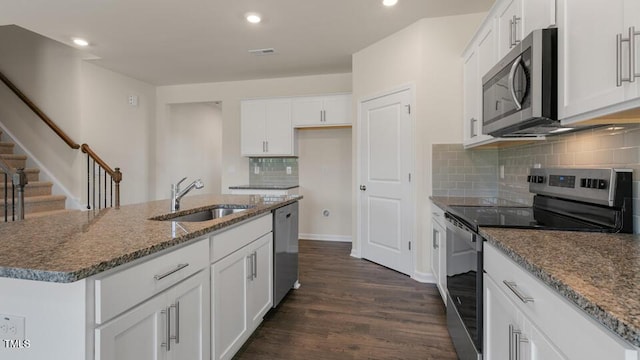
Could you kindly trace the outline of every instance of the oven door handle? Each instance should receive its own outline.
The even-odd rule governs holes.
[[[518,99],[515,92],[515,83],[514,85],[516,71],[522,59],[522,56],[518,56],[514,62],[512,64],[511,69],[509,75],[509,83],[510,93],[515,103],[517,110],[521,110],[522,108],[522,104]]]

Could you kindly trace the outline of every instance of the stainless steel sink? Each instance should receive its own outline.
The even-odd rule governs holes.
[[[155,218],[152,220],[159,220],[181,222],[199,222],[211,220],[221,218],[225,216],[236,214],[247,210],[251,208],[247,206],[242,207],[237,205],[223,205],[193,213],[185,215],[170,218],[166,219],[159,219]]]

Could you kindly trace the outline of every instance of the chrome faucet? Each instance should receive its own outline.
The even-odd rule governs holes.
[[[194,188],[199,189],[203,188],[204,185],[201,180],[202,179],[198,179],[189,184],[184,190],[180,190],[180,184],[188,178],[185,177],[176,184],[171,184],[171,211],[173,212],[179,210],[180,206],[180,201],[182,197],[183,197],[190,191]]]

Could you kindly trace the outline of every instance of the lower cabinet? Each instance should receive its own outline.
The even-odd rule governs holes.
[[[273,256],[272,233],[270,232],[216,262],[211,266],[212,282],[212,307],[214,316],[212,320],[213,358],[217,360],[231,359],[261,322],[263,317],[272,305],[273,274],[272,269]]]
[[[553,360],[566,359],[536,327],[525,318],[515,305],[504,293],[491,277],[485,274],[484,278],[485,320],[485,335],[484,358],[502,360]]]
[[[490,243],[484,242],[484,341],[483,360],[552,360],[561,359],[600,360],[605,359],[634,360],[638,359],[638,349],[598,323],[581,310],[540,281],[513,261]]]
[[[95,360],[128,360],[185,359],[204,360],[210,358],[209,341],[210,318],[209,289],[209,273],[203,270],[99,327],[95,331]]]
[[[444,211],[432,203],[432,230],[431,255],[432,271],[434,275],[438,289],[445,304],[446,304],[446,232],[444,215]]]

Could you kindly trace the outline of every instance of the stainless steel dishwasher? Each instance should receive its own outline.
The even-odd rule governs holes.
[[[285,206],[275,209],[273,218],[274,240],[274,271],[273,304],[274,309],[279,304],[291,288],[296,288],[299,286],[298,281],[298,202],[296,202]]]

